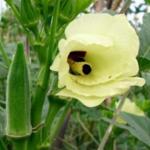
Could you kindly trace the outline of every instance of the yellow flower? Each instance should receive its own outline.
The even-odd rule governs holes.
[[[60,40],[59,45],[59,52],[54,61],[51,67],[51,70],[58,72],[58,87],[63,89],[56,95],[68,97],[75,98],[82,102],[86,106],[92,107],[96,106],[100,104],[108,97],[122,94],[128,90],[131,85],[143,86],[144,82],[144,79],[135,76],[138,72],[139,69],[136,57],[138,53],[139,45],[139,40],[136,33],[132,27],[128,22],[124,15],[118,15],[112,16],[108,14],[86,14],[76,19],[69,24],[65,31],[66,38]]]
[[[121,112],[126,112],[134,115],[141,116],[145,116],[144,112],[133,102],[129,99],[127,98],[126,97],[125,102],[121,110]],[[118,123],[122,124],[126,124],[126,121],[125,121],[119,116],[116,121]],[[117,106],[120,104],[118,103],[115,105]]]

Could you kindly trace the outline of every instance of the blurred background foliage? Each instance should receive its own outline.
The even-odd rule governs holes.
[[[118,97],[114,97],[116,98],[106,100],[105,103],[95,108],[87,108],[79,102],[75,102],[72,106],[72,110],[68,115],[66,119],[67,128],[66,130],[62,130],[56,144],[55,149],[68,150],[93,150],[97,149],[99,142],[102,138],[104,134],[113,115],[115,108],[115,103],[118,99]],[[47,3],[43,0],[39,1],[37,0],[36,3],[37,8],[37,12],[31,12],[34,13],[41,13],[41,21],[38,22],[38,15],[34,17],[30,16],[33,21],[30,25],[32,34],[37,34],[35,30],[37,29],[33,30],[34,24],[39,24],[42,29],[42,20],[46,20],[45,26],[47,26],[44,31],[41,30],[42,33],[38,40],[32,39],[33,44],[30,47],[29,39],[20,25],[12,12],[9,8],[3,13],[0,22],[0,40],[1,38],[0,48],[4,48],[10,57],[11,58],[16,48],[16,43],[20,40],[24,42],[27,55],[30,50],[30,56],[29,58],[32,63],[30,67],[32,79],[32,85],[34,88],[35,79],[37,75],[37,71],[41,62],[38,61],[36,55],[37,55],[33,49],[33,47],[41,46],[45,40],[46,34],[49,29],[48,27],[50,24],[52,12],[55,3]],[[140,69],[139,75],[146,79],[146,85],[142,88],[132,88],[130,92],[129,96],[145,113],[150,118],[150,14],[148,13],[150,1],[148,0],[136,6],[134,0],[127,11],[127,8],[130,2],[127,0],[124,6],[125,11],[129,19],[135,28],[136,28],[141,42],[139,55],[138,58]],[[144,125],[139,122],[140,119],[136,119],[133,127],[129,124],[131,123],[130,118],[128,115],[123,114],[123,118],[128,122],[128,125],[118,125],[117,123],[112,132],[108,142],[105,149],[108,150],[150,150],[150,144],[144,142],[145,138],[150,137],[150,128],[144,128]],[[90,1],[87,0],[87,3],[76,7],[74,7],[78,2],[78,0],[73,0],[68,3],[62,0],[60,19],[60,26],[61,22],[65,22],[65,25],[60,32],[64,31],[66,25],[73,19],[82,11],[85,13],[94,11],[98,12],[105,11],[112,6],[112,0],[98,1],[92,4],[86,10],[85,8],[89,5]],[[5,120],[5,98],[6,80],[8,69],[7,65],[5,65],[2,57],[0,54],[0,138],[5,140],[4,132]],[[112,10],[117,12],[121,11],[122,5],[124,4],[120,4],[120,5],[113,8]],[[141,120],[143,123],[150,127],[150,121]],[[16,5],[20,10],[21,4],[19,0],[16,0]],[[135,135],[136,131],[140,133],[141,137],[143,134],[143,140],[139,135]],[[140,20],[144,14],[143,22]],[[24,20],[26,21],[26,26],[28,26],[28,20]],[[0,144],[1,143],[4,142],[0,140]],[[48,19],[44,19],[45,16]]]

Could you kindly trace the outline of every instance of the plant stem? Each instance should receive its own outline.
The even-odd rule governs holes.
[[[12,1],[10,2],[7,0],[5,0],[8,5],[9,5],[13,12],[16,17],[21,24],[25,30],[28,35],[28,31],[25,27],[22,20],[21,19],[20,13],[17,9],[15,5],[14,5]]]
[[[4,49],[2,44],[0,40],[0,50],[4,60],[7,66],[11,65],[10,64],[10,60],[7,54]]]
[[[97,150],[104,150],[105,144],[106,144],[109,137],[112,131],[113,127],[120,112],[124,104],[126,98],[128,94],[128,93],[129,92],[125,93],[121,99],[121,100],[117,108],[114,113],[114,115],[109,126],[108,127],[102,140]]]
[[[57,97],[50,96],[49,98],[50,100],[48,101],[50,101],[48,113],[46,118],[45,125],[43,129],[42,140],[45,141],[50,133],[50,129],[53,121],[55,117],[59,110],[64,104],[61,103],[61,100],[57,100]]]
[[[16,139],[12,140],[13,146],[13,150],[28,150],[27,147],[27,139],[25,138],[23,139]]]
[[[14,13],[18,20],[19,19],[20,21],[20,15],[14,4],[13,5],[12,1],[5,0],[8,5],[10,6]]]
[[[60,132],[55,142],[55,144],[54,144],[56,149],[61,149],[61,148],[63,145],[63,141],[61,140],[63,140],[68,126],[72,111],[70,108],[65,118],[63,125],[62,124]]]
[[[60,115],[58,119],[57,117],[57,122],[55,119],[56,123],[55,126],[51,126],[54,127],[50,129],[52,129],[50,135],[49,139],[50,143],[50,149],[52,149],[53,144],[60,131],[66,117],[69,112],[70,114],[70,111],[71,107],[70,109],[71,102],[67,102],[69,103],[67,104],[66,105],[63,109],[63,110]]]
[[[42,76],[41,74],[39,81],[40,81],[40,84],[37,84],[36,91],[35,89],[35,94],[33,98],[32,105],[32,122],[33,128],[41,123],[41,116],[43,105],[45,98],[48,86],[49,81],[50,71],[49,66],[51,65],[52,61],[52,55],[53,51],[55,48],[55,38],[57,26],[57,23],[59,15],[60,0],[57,0],[56,3],[55,10],[54,8],[54,13],[50,30],[49,43],[49,45],[47,53],[47,59],[46,63],[43,68],[41,68],[40,72],[42,72]]]
[[[55,45],[57,42],[55,37],[56,33],[58,18],[59,16],[60,0],[56,0],[56,6],[54,7],[53,18],[51,24],[49,36],[47,50],[47,55],[46,64],[43,65],[45,66],[41,66],[40,71],[39,80],[37,81],[37,85],[35,89],[35,95],[33,96],[32,103],[32,109],[31,111],[32,125],[35,130],[39,125],[40,127],[41,121],[41,116],[44,102],[48,87],[49,82],[50,72],[49,66],[51,65],[52,61],[52,55],[54,51],[55,47]],[[37,133],[33,133],[31,137],[32,143],[32,150],[36,150],[37,149],[37,145],[40,145],[40,134],[39,134],[41,130],[40,129]],[[30,145],[30,140],[29,143]]]
[[[4,142],[3,143],[3,139],[0,139],[0,150],[7,150],[7,148]]]

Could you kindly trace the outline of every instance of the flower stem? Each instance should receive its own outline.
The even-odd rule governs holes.
[[[13,12],[17,18],[18,19],[20,20],[20,15],[18,11],[12,1],[6,0],[5,1],[10,7],[13,11]]]
[[[56,123],[55,126],[52,127],[51,129],[52,129],[49,137],[50,145],[50,149],[52,149],[53,144],[55,140],[59,134],[62,126],[68,113],[70,113],[70,111],[71,107],[70,109],[71,102],[67,102],[69,103],[67,104],[66,105],[63,109],[63,110],[60,115],[57,119],[56,121],[55,119]]]
[[[0,141],[0,149],[3,150],[7,150],[7,148],[3,140],[1,138]]]
[[[69,121],[71,117],[72,109],[69,109],[65,118],[63,125],[61,126],[60,133],[59,133],[55,142],[54,145],[56,149],[61,149],[61,148],[63,145],[63,141],[62,140],[64,139],[65,135],[69,122]]]
[[[125,93],[121,99],[121,100],[117,108],[114,113],[114,115],[109,126],[108,127],[102,140],[97,150],[104,150],[105,144],[106,144],[111,133],[117,118],[124,104],[126,98],[128,94],[128,93],[129,92]]]
[[[57,97],[49,96],[49,104],[50,102],[49,106],[48,113],[46,118],[44,127],[42,133],[43,137],[42,135],[42,140],[45,141],[49,135],[50,133],[51,126],[56,115],[61,108],[62,107],[65,105],[63,103],[61,99],[60,101]]]
[[[50,71],[49,66],[51,65],[52,61],[53,52],[54,54],[55,45],[57,41],[55,37],[56,36],[57,28],[57,24],[59,15],[60,1],[61,0],[56,0],[56,5],[55,5],[52,19],[49,36],[48,38],[47,53],[47,57],[46,62],[42,67],[41,65],[39,76],[37,83],[37,85],[35,89],[35,95],[33,96],[32,103],[31,117],[32,119],[32,125],[34,129],[37,129],[38,125],[39,127],[41,123],[41,118],[43,107],[44,102],[48,87],[50,75]],[[32,140],[32,150],[36,150],[37,149],[37,145],[40,144],[40,134],[41,128],[39,131],[32,134],[31,139],[30,141],[29,139],[29,145],[31,140]]]
[[[40,124],[41,120],[41,116],[43,105],[45,98],[48,86],[49,81],[50,71],[49,66],[51,65],[52,61],[52,55],[53,51],[55,48],[55,42],[56,42],[55,38],[57,26],[57,23],[59,14],[60,0],[57,0],[56,3],[55,10],[54,8],[54,13],[52,21],[50,33],[49,40],[49,44],[47,53],[47,59],[46,63],[43,68],[41,68],[40,72],[42,72],[42,75],[40,76],[39,83],[38,83],[36,88],[34,98],[33,96],[32,107],[32,123],[33,127],[34,127]]]
[[[27,145],[27,139],[25,138],[23,139],[16,139],[12,140],[13,146],[13,150],[28,150]]]

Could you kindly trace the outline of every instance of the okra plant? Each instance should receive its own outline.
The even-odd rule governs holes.
[[[89,0],[5,0],[23,30],[29,44],[27,45],[20,41],[16,45],[16,50],[12,57],[8,57],[1,41],[0,48],[3,59],[8,69],[6,85],[6,104],[5,113],[6,123],[3,138],[0,137],[0,149],[5,150],[45,150],[54,149],[59,139],[60,134],[66,130],[68,124],[67,120],[77,102],[79,102],[90,110],[93,107],[99,107],[101,104],[104,107],[112,107],[108,104],[115,99],[121,100],[115,105],[114,112],[111,119],[106,119],[109,125],[100,141],[96,141],[98,150],[103,150],[108,141],[113,128],[116,124],[121,128],[126,129],[137,138],[148,146],[150,146],[150,133],[148,129],[143,127],[137,120],[143,120],[150,125],[150,120],[146,114],[133,102],[128,98],[133,99],[137,93],[145,96],[142,88],[132,89],[132,85],[142,87],[146,82],[142,73],[150,67],[149,57],[146,58],[147,54],[147,46],[150,41],[144,41],[143,39],[150,36],[150,32],[147,36],[144,29],[147,28],[147,17],[145,19],[140,32],[130,24],[125,14],[130,4],[129,0],[122,1],[112,0],[114,1],[105,0],[107,11],[93,12],[90,11],[97,11],[97,6],[99,1]],[[36,80],[30,75],[32,63],[30,54],[30,50],[35,51],[39,64]],[[90,132],[82,125],[92,139],[94,139]]]

